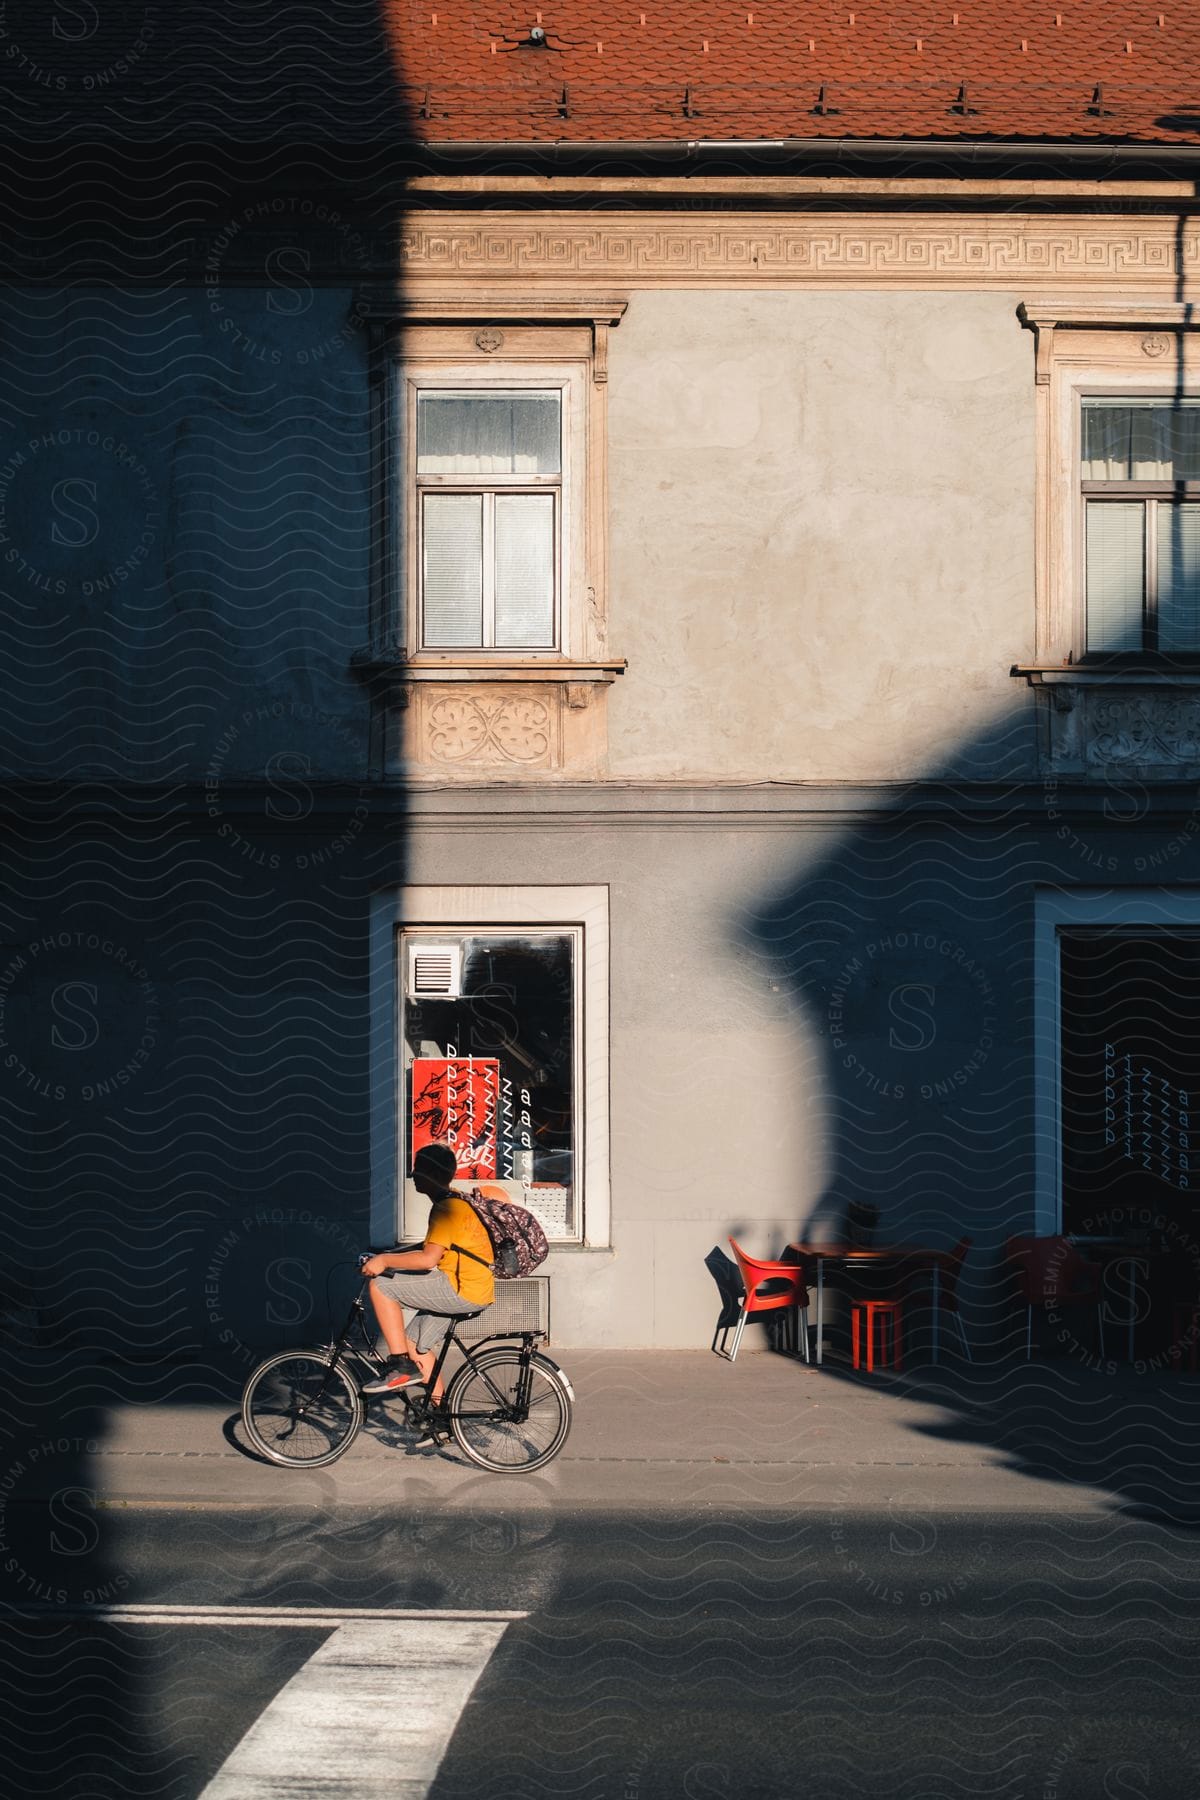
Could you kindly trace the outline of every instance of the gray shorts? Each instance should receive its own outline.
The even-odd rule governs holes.
[[[433,1314],[463,1315],[481,1310],[476,1303],[465,1301],[440,1268],[425,1272],[410,1270],[395,1271],[372,1279],[372,1290],[404,1306],[406,1331],[423,1355],[438,1348],[446,1330],[447,1319]]]

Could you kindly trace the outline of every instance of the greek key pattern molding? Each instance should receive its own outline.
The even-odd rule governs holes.
[[[724,218],[703,223],[606,216],[555,217],[554,223],[449,214],[411,217],[402,238],[402,264],[407,277],[617,281],[623,285],[770,283],[927,286],[931,280],[968,286],[1052,283],[1056,296],[1081,283],[1091,292],[1106,281],[1152,285],[1169,299],[1178,275],[1200,270],[1200,233],[1191,230],[1177,245],[1175,220],[1049,220],[919,219],[831,222],[828,216],[796,220]]]

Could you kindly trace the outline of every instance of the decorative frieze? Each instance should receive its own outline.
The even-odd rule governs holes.
[[[441,780],[510,781],[560,775],[588,780],[603,773],[606,755],[606,683],[577,681],[489,682],[477,680],[461,683],[413,681],[408,687],[409,705],[393,714],[403,735],[405,767],[412,773]]]
[[[1082,684],[1069,690],[1070,704],[1063,705],[1058,691],[1043,690],[1043,750],[1053,771],[1097,776],[1116,770],[1132,771],[1150,781],[1194,780],[1200,772],[1200,692],[1194,688],[1183,692],[1164,689],[1091,687]]]
[[[543,768],[559,766],[556,710],[541,695],[518,694],[459,694],[425,697],[423,744],[429,762],[439,765],[482,764],[494,767],[505,764]]]
[[[742,212],[681,219],[628,214],[567,214],[544,220],[524,214],[431,213],[410,214],[401,236],[401,263],[405,281],[478,280],[538,283],[618,282],[623,289],[681,285],[793,285],[1009,287],[1051,283],[1056,294],[1082,285],[1093,292],[1107,281],[1119,285],[1121,293],[1143,285],[1169,299],[1179,276],[1200,270],[1200,233],[1169,216],[1132,220],[1116,217],[877,217],[817,215],[791,218]]]

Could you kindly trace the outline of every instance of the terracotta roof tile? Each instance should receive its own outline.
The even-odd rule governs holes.
[[[1200,7],[1177,0],[1018,0],[821,0],[785,5],[775,0],[489,0],[383,0],[396,61],[418,137],[431,141],[676,141],[700,138],[843,138],[1083,140],[1194,144],[1200,142]],[[541,25],[545,45],[530,45],[530,29]]]

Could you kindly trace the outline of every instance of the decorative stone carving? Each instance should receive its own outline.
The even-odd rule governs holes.
[[[504,334],[492,327],[480,329],[475,335],[474,341],[477,347],[482,351],[488,354],[492,354],[504,345]]]
[[[1172,341],[1166,334],[1154,333],[1143,337],[1141,341],[1141,347],[1144,354],[1152,358],[1158,358],[1168,353],[1172,345]]]
[[[524,696],[456,696],[435,698],[428,708],[424,746],[430,762],[445,764],[471,762],[549,766],[555,761],[556,735],[551,707],[543,699]]]
[[[1144,693],[1133,695],[1094,697],[1090,709],[1087,759],[1090,766],[1137,765],[1165,765],[1168,770],[1200,760],[1200,698],[1177,698]]]
[[[931,279],[971,286],[1053,283],[1056,294],[1079,282],[1093,292],[1106,278],[1122,285],[1151,283],[1164,297],[1173,297],[1177,278],[1200,270],[1200,235],[1191,229],[1177,246],[1175,221],[1168,217],[1124,223],[1102,218],[1073,222],[1029,217],[1002,225],[995,219],[944,218],[865,221],[822,215],[786,220],[769,217],[712,220],[599,218],[594,214],[563,215],[552,222],[490,215],[483,219],[432,213],[411,215],[401,241],[402,266],[408,278],[473,278],[617,281],[625,288],[636,286],[797,282],[822,285],[846,279],[857,285],[924,287]]]
[[[1056,704],[1057,690],[1041,689],[1043,748],[1048,768],[1066,774],[1102,776],[1115,770],[1130,771],[1156,781],[1193,781],[1200,777],[1200,690],[1094,687],[1082,683],[1072,688],[1074,706],[1064,711]]]

